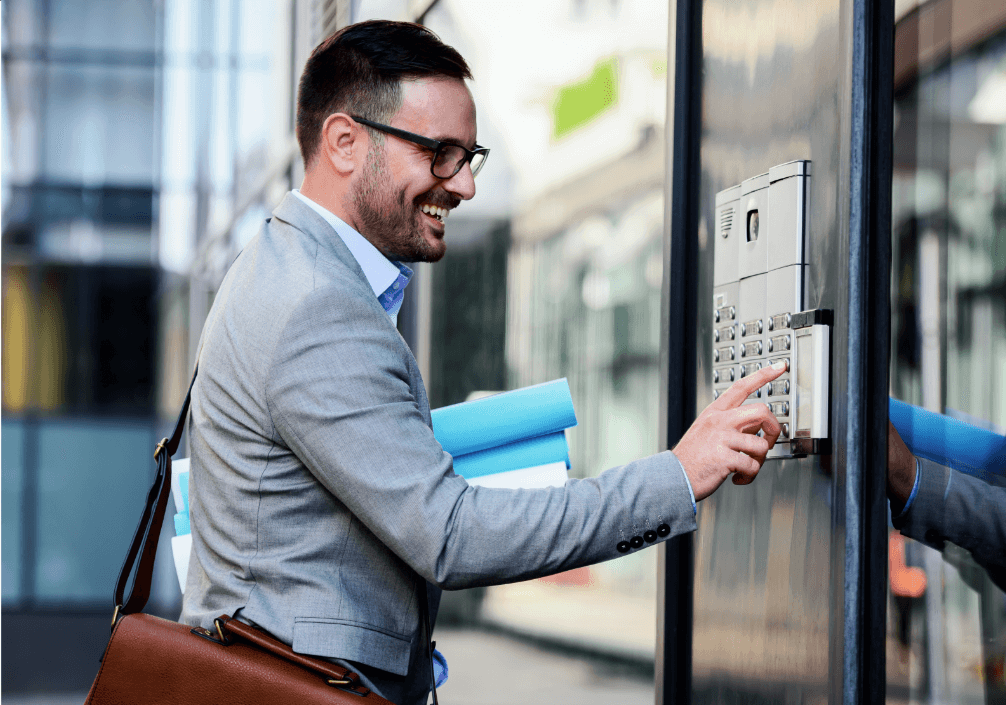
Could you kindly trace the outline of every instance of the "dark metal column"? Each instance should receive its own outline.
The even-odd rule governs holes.
[[[664,275],[662,285],[661,371],[662,391],[661,448],[672,448],[686,431],[696,412],[696,349],[692,337],[681,333],[696,330],[698,307],[697,247],[700,158],[698,135],[701,129],[701,5],[698,0],[673,0],[669,9],[668,65],[675,67],[668,75],[667,143],[668,147],[665,193]],[[691,701],[692,601],[694,552],[692,535],[684,535],[661,545],[658,563],[658,628],[655,676],[655,702],[659,705],[685,705]]]
[[[848,397],[846,435],[845,562],[842,703],[884,703],[886,690],[885,647],[887,572],[886,430],[889,381],[892,147],[893,137],[893,62],[894,4],[885,0],[856,0],[853,7],[849,224],[848,374],[845,391]]]

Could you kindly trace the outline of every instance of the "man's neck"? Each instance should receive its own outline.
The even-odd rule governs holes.
[[[300,193],[336,216],[359,233],[366,237],[361,231],[358,223],[352,212],[347,206],[348,194],[336,185],[327,183],[325,179],[309,172],[305,176],[300,189]]]

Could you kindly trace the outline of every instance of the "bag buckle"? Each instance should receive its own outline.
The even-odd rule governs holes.
[[[215,643],[229,647],[234,641],[225,635],[223,625],[220,619],[218,618],[213,621],[217,632],[201,627],[196,627],[191,630],[192,633]]]
[[[165,437],[156,445],[155,450],[153,457],[155,461],[157,460],[159,455],[166,449],[169,443],[169,438]]]

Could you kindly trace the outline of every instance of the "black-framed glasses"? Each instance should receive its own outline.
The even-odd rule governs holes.
[[[417,144],[433,151],[434,157],[431,163],[431,173],[439,179],[450,179],[459,172],[466,162],[470,162],[473,177],[477,175],[485,163],[490,150],[476,144],[474,149],[470,150],[458,144],[443,142],[356,116],[350,116],[353,120],[377,130]]]

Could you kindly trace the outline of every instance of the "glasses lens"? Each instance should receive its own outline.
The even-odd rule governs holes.
[[[459,146],[447,144],[442,146],[433,165],[433,173],[439,178],[448,179],[455,175],[460,169],[464,162],[466,155],[465,150]]]
[[[487,157],[487,152],[479,152],[474,155],[471,161],[471,168],[473,179],[478,174],[485,162]]]

